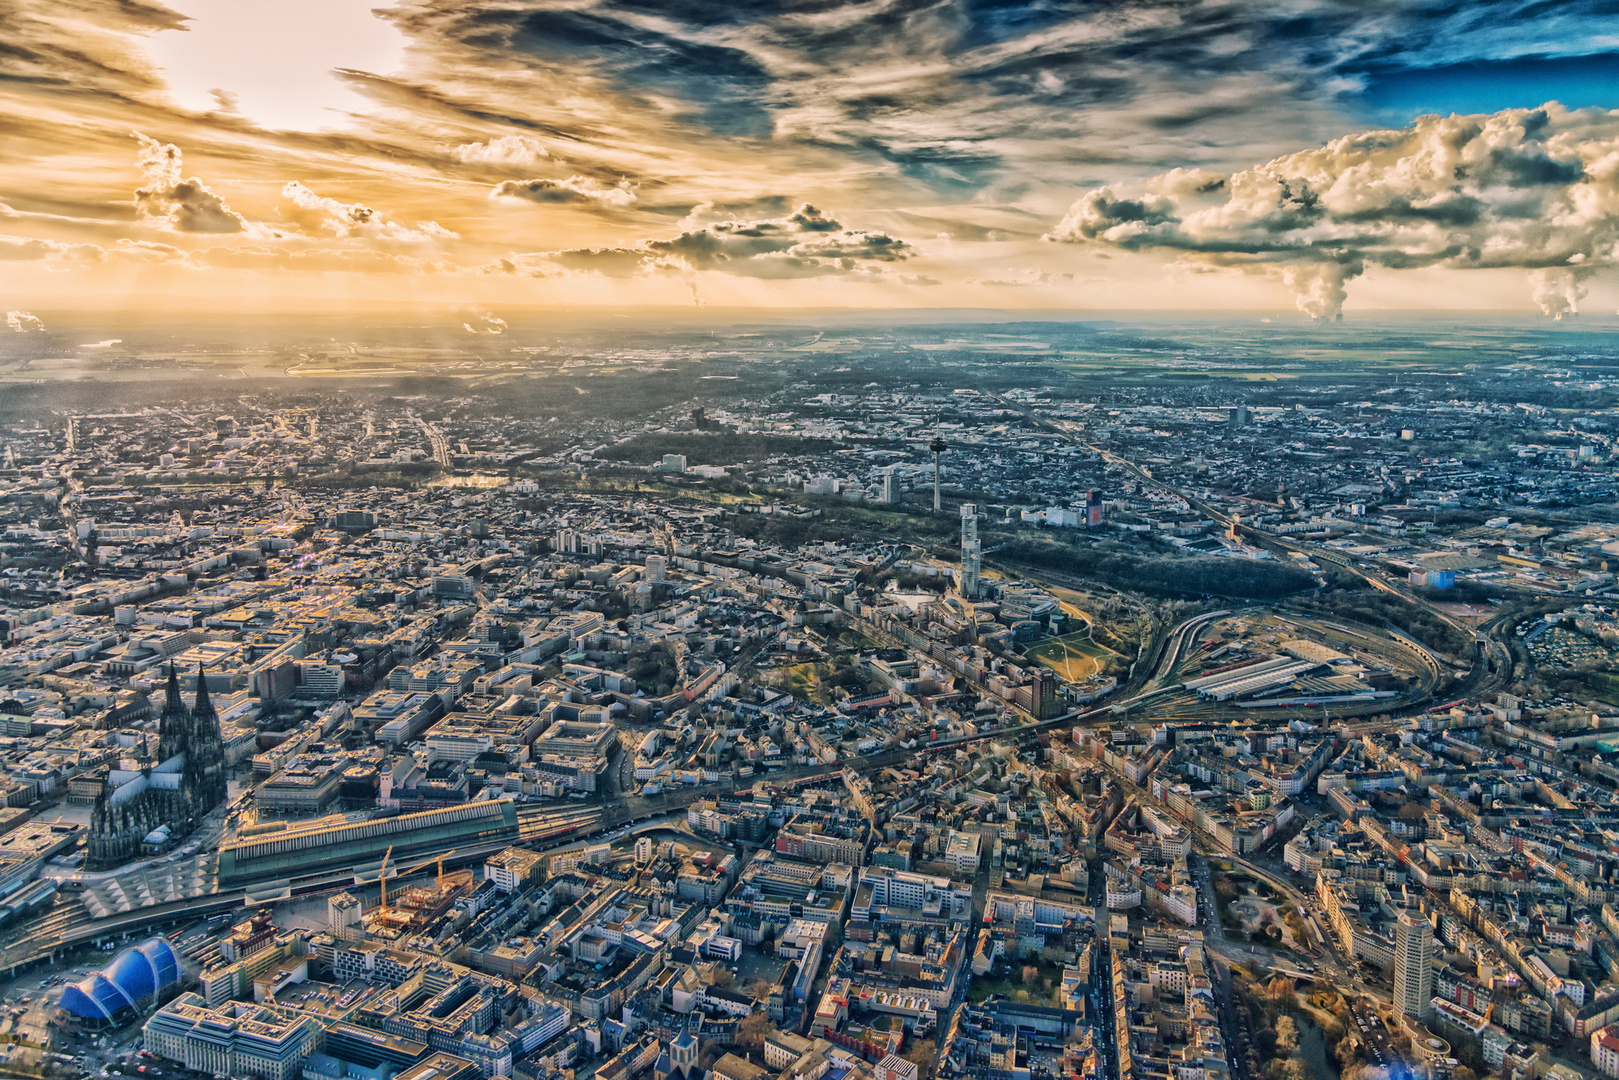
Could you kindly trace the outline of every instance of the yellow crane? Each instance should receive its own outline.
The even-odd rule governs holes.
[[[396,865],[392,876],[405,877],[427,866],[436,864],[436,886],[442,890],[444,883],[444,862],[457,853],[458,849],[453,850],[401,869]],[[385,916],[389,909],[387,899],[388,864],[392,851],[391,845],[384,856],[379,869],[379,882],[381,889],[381,894],[377,912]]]
[[[378,911],[384,913],[388,910],[386,881],[387,877],[387,863],[392,851],[392,846],[390,844],[379,867],[379,882],[381,889],[380,901],[378,907]]]
[[[452,849],[452,850],[439,856],[437,860],[436,879],[436,887],[442,892],[444,885],[444,863],[446,859],[454,855],[458,849]]]

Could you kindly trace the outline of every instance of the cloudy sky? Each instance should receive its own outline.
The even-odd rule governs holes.
[[[67,0],[0,0],[0,306],[9,309],[253,310],[424,301],[461,305],[1273,309],[1330,318],[1341,309],[1613,310],[1619,243],[1619,110],[1619,0],[401,0]]]

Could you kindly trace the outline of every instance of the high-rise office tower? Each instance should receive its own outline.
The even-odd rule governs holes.
[[[1085,513],[1085,528],[1097,528],[1101,526],[1103,518],[1103,504],[1100,492],[1093,489],[1086,492]]]
[[[1401,912],[1397,920],[1393,1001],[1405,1015],[1425,1021],[1430,1016],[1433,993],[1433,939],[1431,926],[1419,912],[1407,910]]]
[[[981,544],[978,537],[976,504],[963,504],[961,508],[962,530],[962,567],[960,591],[963,599],[974,600],[979,597],[981,572]]]

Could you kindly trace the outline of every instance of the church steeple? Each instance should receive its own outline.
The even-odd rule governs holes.
[[[692,1080],[697,1067],[700,1046],[698,1040],[692,1033],[688,1022],[670,1044],[669,1051],[673,1072],[678,1074],[685,1080]]]
[[[217,717],[211,704],[205,671],[203,665],[199,663],[197,696],[192,712],[194,723],[194,730],[200,731],[202,727],[202,721],[216,721]]]
[[[190,738],[190,712],[184,704],[175,666],[171,663],[169,667],[165,704],[160,715],[159,730],[158,761],[165,761],[186,751]]]
[[[228,792],[228,782],[221,731],[216,710],[211,703],[205,670],[199,665],[197,694],[195,704],[191,711],[190,734],[184,778],[189,796],[198,815],[206,813],[226,800]]]

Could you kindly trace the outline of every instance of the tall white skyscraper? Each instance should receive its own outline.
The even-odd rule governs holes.
[[[890,466],[882,473],[881,502],[886,505],[892,505],[898,503],[898,483],[894,468]]]
[[[981,544],[978,538],[976,504],[963,504],[961,508],[962,528],[962,566],[960,588],[963,599],[974,600],[979,597],[981,570]]]
[[[1433,992],[1433,942],[1431,925],[1420,913],[1407,910],[1398,915],[1394,978],[1394,1002],[1404,1015],[1426,1021],[1430,1015]]]

